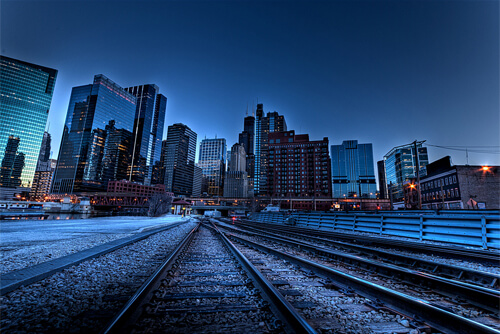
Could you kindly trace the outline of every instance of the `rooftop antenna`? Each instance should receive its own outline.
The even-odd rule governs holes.
[[[248,103],[247,101],[246,115],[247,118],[248,116]]]

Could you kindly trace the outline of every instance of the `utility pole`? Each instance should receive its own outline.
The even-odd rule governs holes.
[[[390,205],[390,209],[392,212],[393,208],[393,201],[392,186],[392,181],[390,181],[389,188]]]
[[[415,165],[417,180],[418,201],[419,205],[418,207],[420,211],[422,208],[421,192],[420,185],[419,161],[417,145],[417,141],[416,139],[413,143],[414,145],[414,149],[416,161],[416,167]]]

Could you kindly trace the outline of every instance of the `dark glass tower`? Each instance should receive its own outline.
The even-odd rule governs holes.
[[[175,196],[191,196],[193,191],[193,181],[195,161],[197,134],[184,124],[178,123],[168,127],[167,138],[164,142],[162,150],[162,164],[164,171],[164,183],[166,187],[166,191],[173,192]]]
[[[44,131],[43,137],[39,155],[38,160],[38,165],[42,162],[48,162],[50,158],[51,148],[51,136],[48,132]]]
[[[137,104],[134,123],[132,157],[133,161],[132,172],[129,177],[130,181],[138,182],[142,184],[149,185],[159,183],[159,178],[158,174],[159,170],[161,154],[161,147],[167,100],[165,96],[159,94],[159,88],[155,85],[150,84],[126,88],[125,90],[133,95],[137,97]]]
[[[0,184],[4,187],[17,187],[21,185],[21,174],[25,165],[25,156],[23,152],[19,152],[20,137],[9,136],[5,149],[4,154],[1,165],[0,176]]]
[[[373,152],[372,144],[358,144],[358,140],[348,140],[339,145],[331,145],[331,152],[332,178],[332,189],[334,198],[342,198],[355,197],[372,198],[376,198],[376,182],[374,169]]]
[[[53,93],[57,72],[56,70],[3,56],[0,57],[0,162],[1,166],[0,187],[15,187],[19,186],[30,187],[32,183],[38,159]]]
[[[216,138],[214,139],[203,139],[200,144],[200,149],[198,162],[197,166],[201,168],[204,177],[205,175],[208,184],[207,191],[210,196],[223,196],[224,175],[227,151],[226,140],[222,138]]]
[[[404,198],[403,183],[406,181],[416,177],[416,168],[422,171],[420,176],[424,176],[422,169],[429,163],[427,148],[422,146],[423,142],[418,142],[415,144],[409,144],[395,147],[384,156],[385,170],[388,195],[392,197],[394,202],[402,202]],[[417,164],[417,153],[418,155],[418,167]]]
[[[59,155],[52,188],[52,193],[78,193],[88,191],[105,191],[108,181],[115,180],[129,179],[132,155],[134,118],[136,111],[136,97],[126,91],[103,75],[95,75],[93,84],[73,88],[63,132]]]
[[[388,197],[387,189],[387,185],[385,173],[385,165],[384,160],[382,160],[377,162],[378,177],[379,185],[379,198],[382,199],[387,199]]]
[[[254,174],[255,160],[254,151],[255,129],[255,116],[247,116],[244,120],[244,130],[239,135],[239,144],[243,146],[245,150],[246,154],[246,170],[250,179],[253,180]]]

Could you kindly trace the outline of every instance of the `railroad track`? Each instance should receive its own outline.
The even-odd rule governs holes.
[[[216,332],[233,333],[315,333],[312,328],[283,297],[241,254],[216,228],[201,223],[190,233],[161,267],[141,288],[106,328],[102,333],[121,333],[125,332],[144,333],[158,332],[181,333],[212,333]]]
[[[48,272],[42,270],[36,271],[32,269],[27,272],[34,271],[33,282],[19,286],[0,296],[0,333],[98,333],[120,309],[144,282],[173,251],[175,247],[196,224],[192,222],[180,223],[158,231],[153,231],[124,239],[118,239],[110,243],[77,253],[66,258],[55,259],[55,263],[48,262],[38,269],[50,268]],[[38,280],[40,276],[46,277]]]
[[[238,236],[236,231],[228,234],[230,239],[246,245],[274,255],[313,271],[318,275],[332,281],[332,285],[342,289],[346,289],[371,300],[370,305],[390,308],[394,312],[406,315],[408,319],[419,320],[428,328],[449,333],[499,333],[500,324],[498,320],[498,293],[493,290],[476,287],[472,287],[472,293],[466,291],[464,282],[457,285],[449,280],[445,283],[437,278],[415,273],[419,280],[409,279],[411,272],[398,270],[396,275],[393,271],[395,266],[382,266],[385,270],[377,272],[370,266],[362,265],[360,270],[359,264],[352,260],[356,258],[351,256],[350,262],[345,260],[350,257],[332,258],[328,251],[302,243],[286,241],[275,237],[253,234],[253,237],[244,236]],[[454,296],[454,289],[462,291],[464,298],[457,300]],[[451,284],[446,289],[445,284]]]
[[[500,290],[500,275],[492,273],[468,268],[461,266],[444,263],[444,260],[439,263],[434,259],[430,260],[419,258],[417,254],[400,254],[377,248],[345,242],[293,232],[287,230],[283,231],[278,228],[273,229],[266,229],[266,235],[280,238],[284,238],[291,241],[304,241],[319,246],[325,247],[359,257],[359,256],[369,260],[375,260],[389,264],[394,264],[398,266],[413,270],[417,270],[432,275],[438,275],[444,278],[454,279],[453,280],[476,285],[497,290]],[[258,232],[262,232],[262,229],[252,226],[238,224],[238,228],[242,228],[249,231]]]
[[[331,239],[347,241],[354,241],[359,244],[386,248],[406,250],[411,250],[416,253],[420,253],[444,256],[449,258],[464,259],[495,266],[500,266],[499,258],[500,254],[499,250],[489,251],[458,246],[446,246],[442,245],[409,241],[378,237],[374,235],[368,236],[363,235],[329,231],[307,228],[266,223],[254,223],[247,221],[238,223],[241,224],[256,227],[260,229],[277,229],[284,231],[299,233],[304,235],[322,237]]]

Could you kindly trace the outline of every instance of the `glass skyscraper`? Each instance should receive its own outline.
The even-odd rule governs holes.
[[[150,84],[126,88],[125,90],[137,97],[137,104],[134,123],[133,138],[134,144],[132,150],[132,157],[133,161],[132,172],[129,177],[130,181],[136,182],[147,185],[156,184],[160,183],[160,179],[159,174],[160,170],[161,146],[165,117],[167,98],[159,93],[159,88],[155,85]]]
[[[372,144],[358,144],[358,140],[343,141],[342,145],[331,145],[332,184],[333,198],[361,197],[366,198],[375,198],[377,189],[375,176]]]
[[[166,191],[173,192],[175,196],[191,196],[193,191],[193,181],[195,165],[197,134],[184,124],[179,123],[168,126],[167,138],[164,142],[162,153],[162,167],[164,171],[164,182]]]
[[[406,181],[416,177],[416,159],[415,146],[414,143],[395,147],[384,156],[385,171],[388,193],[392,193],[392,198],[394,202],[400,202],[404,200],[403,183]],[[417,142],[416,146],[418,153],[419,166],[418,167],[421,172],[420,176],[424,176],[425,169],[423,169],[429,162],[426,147],[422,147],[422,142]]]
[[[214,139],[203,139],[200,144],[200,149],[198,162],[197,166],[201,168],[203,176],[205,176],[208,184],[208,194],[211,196],[223,196],[224,175],[226,158],[227,151],[226,140],[222,138],[218,138]]]
[[[31,187],[38,159],[51,102],[57,74],[57,70],[6,57],[0,55],[0,162],[1,166],[0,173],[0,187]]]
[[[95,76],[93,84],[73,88],[71,95],[60,147],[60,151],[52,188],[52,193],[76,193],[90,191],[105,191],[109,180],[129,180],[134,140],[133,136],[134,118],[136,111],[136,97],[125,90],[101,74]]]

